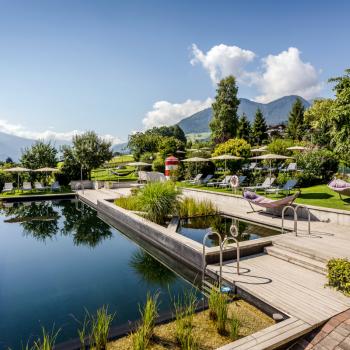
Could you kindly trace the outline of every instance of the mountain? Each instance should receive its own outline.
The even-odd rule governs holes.
[[[274,125],[283,123],[287,121],[289,113],[296,99],[300,98],[306,108],[310,107],[310,103],[301,97],[294,95],[289,96],[285,96],[266,104],[255,102],[244,98],[240,98],[240,104],[238,110],[238,114],[239,116],[245,113],[250,121],[253,121],[257,108],[261,109],[268,125]],[[186,134],[195,133],[205,133],[210,132],[209,123],[212,117],[212,108],[207,108],[188,117],[181,120],[178,124]]]
[[[13,158],[11,159],[17,162],[20,157],[22,153],[22,150],[26,148],[31,146],[36,140],[24,138],[9,134],[0,131],[0,161],[4,161],[8,157]],[[69,142],[59,140],[55,140],[51,142],[57,148],[64,144],[69,144]]]

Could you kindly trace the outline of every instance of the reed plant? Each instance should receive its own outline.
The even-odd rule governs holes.
[[[109,330],[112,322],[115,317],[115,314],[109,314],[108,310],[108,306],[103,306],[98,309],[95,316],[91,314],[91,341],[94,345],[96,350],[102,350],[106,349],[108,338]]]
[[[230,321],[230,337],[232,340],[236,340],[237,339],[239,335],[240,323],[238,319],[234,316],[233,315]]]
[[[215,285],[211,288],[208,300],[209,314],[209,318],[214,321],[218,320],[217,319],[217,312],[220,295],[220,292],[217,285]]]
[[[216,326],[217,330],[220,335],[225,335],[226,333],[226,325],[228,317],[228,299],[226,295],[222,293],[219,293],[219,295],[216,306],[216,313],[217,317],[216,322]]]
[[[90,322],[88,315],[90,315],[86,312],[84,319],[84,320],[81,324],[81,328],[78,329],[78,335],[80,343],[80,350],[84,350],[88,348],[88,344],[86,344],[88,336],[88,330]]]
[[[158,309],[159,305],[158,301],[159,295],[158,293],[152,296],[148,293],[147,298],[145,305],[143,309],[140,308],[141,322],[137,330],[132,335],[133,350],[143,350],[147,348],[154,333],[154,329],[156,320],[158,316]]]
[[[217,208],[211,201],[207,200],[196,200],[194,199],[189,197],[185,197],[180,203],[179,208],[179,216],[182,218],[192,217],[199,216],[215,215],[218,211]]]
[[[124,209],[134,211],[140,211],[143,209],[142,208],[138,200],[138,198],[136,195],[132,195],[130,196],[123,196],[119,198],[118,198],[114,201],[115,205],[116,205]]]
[[[53,325],[51,332],[47,332],[43,326],[42,329],[42,337],[34,342],[34,343],[32,348],[29,349],[38,350],[53,350],[54,348],[57,337],[60,332],[59,328],[56,332]],[[26,349],[28,348],[28,344],[27,343]]]

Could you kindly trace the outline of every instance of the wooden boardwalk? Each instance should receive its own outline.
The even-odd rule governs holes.
[[[223,350],[236,349],[240,350],[249,349],[263,349],[274,348],[287,341],[302,335],[318,326],[334,316],[350,308],[350,299],[329,288],[325,287],[326,281],[325,276],[266,254],[263,254],[241,260],[241,274],[237,275],[235,262],[226,263],[223,267],[223,278],[228,282],[233,283],[239,288],[260,300],[289,316],[288,320],[284,321],[246,338],[240,340],[222,348]],[[209,265],[207,269],[218,274],[218,269],[217,265]]]

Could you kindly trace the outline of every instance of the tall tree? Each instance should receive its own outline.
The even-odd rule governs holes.
[[[333,89],[336,93],[336,97],[332,106],[331,111],[331,119],[333,124],[333,128],[331,132],[333,139],[332,141],[335,147],[335,151],[341,159],[350,164],[350,69],[346,69],[343,76],[330,79],[329,81],[336,83]]]
[[[256,112],[252,128],[252,139],[254,144],[262,144],[263,142],[264,141],[268,139],[267,128],[266,122],[263,114],[259,107],[256,111]]]
[[[236,80],[233,76],[229,76],[221,80],[218,85],[215,101],[212,105],[213,113],[213,117],[210,123],[211,135],[212,140],[216,144],[224,142],[236,136],[237,135],[238,119],[237,112],[240,101],[237,97],[238,88],[236,84]]]
[[[245,141],[250,142],[251,136],[251,126],[249,121],[245,113],[244,112],[239,120],[239,123],[237,132],[237,136],[242,139],[247,140]]]
[[[301,100],[302,99],[297,98],[293,105],[289,115],[287,130],[288,135],[294,140],[298,140],[298,141],[302,140],[305,134],[307,127],[306,120],[305,122],[304,116],[305,108]]]
[[[72,148],[72,152],[73,156],[77,163],[81,165],[87,172],[89,179],[91,176],[91,170],[100,166],[105,162],[109,160],[113,157],[113,153],[111,149],[111,142],[99,137],[96,133],[92,131],[88,131],[81,135],[75,135],[72,141],[73,145]]]
[[[32,146],[23,150],[21,155],[20,162],[23,166],[28,168],[35,169],[45,167],[56,167],[57,161],[57,151],[55,147],[49,142],[46,143],[42,141],[36,141]]]

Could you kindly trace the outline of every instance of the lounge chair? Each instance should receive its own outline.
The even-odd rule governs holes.
[[[34,185],[35,190],[42,191],[46,190],[48,188],[46,187],[41,183],[39,182],[35,182]]]
[[[198,183],[198,181],[202,178],[203,174],[199,173],[201,174],[197,174],[193,179],[185,180],[184,180],[181,182],[188,183]]]
[[[231,177],[232,177],[231,175],[227,175],[227,177],[226,175],[222,181],[211,182],[207,183],[207,186],[212,187],[219,187],[221,186],[219,185],[224,185],[220,187],[224,187],[227,186],[230,182]]]
[[[3,188],[2,191],[3,193],[7,192],[11,192],[14,191],[13,183],[5,183]]]
[[[279,194],[279,192],[287,192],[287,194],[290,194],[290,191],[294,189],[297,184],[298,181],[293,179],[289,180],[282,186],[273,188],[267,188],[265,191],[265,193],[272,193]]]
[[[293,171],[297,171],[297,163],[291,163],[284,169],[281,170],[285,172]]]
[[[212,174],[208,174],[205,178],[201,180],[200,178],[199,183],[201,184],[207,184],[213,177],[213,175]]]
[[[269,188],[271,188],[272,185],[276,179],[277,178],[271,177],[273,178],[267,177],[262,184],[258,184],[255,186],[246,187],[243,189],[247,190],[251,190],[253,191],[260,190],[265,190]]]
[[[30,191],[32,190],[32,186],[30,182],[23,182],[22,189],[22,191]]]
[[[271,199],[257,194],[254,192],[248,191],[244,191],[243,196],[244,199],[247,200],[253,211],[253,212],[257,212],[256,211],[253,206],[253,204],[261,207],[269,209],[282,208],[286,206],[291,205],[301,192],[296,192],[295,194],[288,196],[282,199],[276,200]]]
[[[252,164],[251,162],[247,170],[251,170],[251,171],[255,169],[257,166],[257,162],[253,162]]]
[[[340,199],[342,199],[342,195],[349,196],[350,196],[350,183],[340,179],[333,179],[328,185],[329,188],[339,194]]]
[[[58,191],[62,188],[61,187],[58,181],[54,182],[51,186],[51,191]]]

